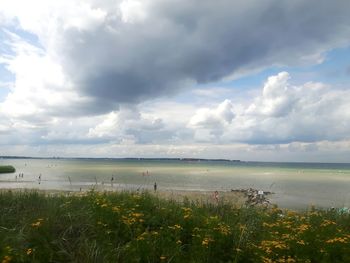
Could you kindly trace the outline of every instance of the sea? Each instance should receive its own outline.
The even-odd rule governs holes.
[[[251,188],[264,191],[273,192],[273,194],[268,196],[271,202],[283,208],[296,209],[309,209],[311,205],[320,208],[339,208],[350,207],[350,164],[330,163],[284,163],[262,162],[227,161],[179,160],[112,159],[63,159],[59,158],[47,159],[25,159],[0,158],[0,165],[13,165],[16,169],[16,173],[6,174],[0,174],[0,189],[30,189],[53,190],[85,191],[90,189],[105,190],[152,190],[155,182],[159,190],[174,191],[230,191],[234,189],[244,189]]]

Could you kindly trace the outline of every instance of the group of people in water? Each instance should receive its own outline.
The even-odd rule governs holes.
[[[24,174],[23,173],[19,173],[17,177],[17,175],[15,176],[16,182],[18,178],[23,178]]]
[[[112,187],[114,186],[114,182],[115,180],[114,175],[112,175],[110,180],[111,186]],[[150,176],[150,172],[149,174],[148,169],[146,172],[142,172],[142,176]],[[155,181],[153,185],[154,192],[158,191],[157,190],[157,184]],[[98,183],[97,178],[95,177],[96,186]],[[103,187],[105,182],[103,181],[102,181],[101,184]],[[69,179],[70,183],[71,183],[70,177]],[[81,192],[81,187],[80,190]]]
[[[24,173],[19,173],[18,176],[16,174],[15,179],[16,181],[20,178],[24,179],[22,178],[24,178]],[[41,184],[41,176],[43,175],[39,174],[38,179],[38,183]]]
[[[17,182],[18,178],[24,178],[24,173],[19,173],[18,176],[16,174],[15,178]],[[115,180],[114,175],[112,175],[110,180],[111,184],[111,186],[112,188]],[[40,183],[41,185],[42,178],[42,174],[40,173],[37,180],[39,185]],[[154,192],[156,192],[158,187],[157,182],[154,182],[153,187]],[[147,169],[147,171],[146,172],[142,172],[142,176],[150,176],[150,174]],[[70,177],[68,177],[70,184],[71,186],[72,184]],[[96,186],[97,184],[97,179],[95,176]],[[104,185],[104,181],[103,180],[101,184]],[[83,188],[80,188],[80,192],[82,189]]]
[[[216,190],[213,194],[213,199],[217,202],[219,202],[219,192],[217,191]],[[112,188],[115,181],[114,175],[112,175],[110,179],[111,186]],[[158,188],[157,182],[154,182],[153,187],[154,192],[157,192]],[[17,182],[17,178],[22,178],[24,177],[24,173],[19,173],[18,176],[16,174],[16,180]],[[42,178],[42,174],[39,174],[38,179],[38,184],[41,184]],[[147,170],[146,172],[142,172],[142,176],[149,176],[150,174]],[[72,184],[71,179],[72,178],[68,177],[70,184],[71,186]],[[95,176],[96,186],[98,183],[97,179]],[[104,181],[103,182],[102,180],[101,185],[104,185]],[[82,189],[80,186],[80,191],[82,191]]]

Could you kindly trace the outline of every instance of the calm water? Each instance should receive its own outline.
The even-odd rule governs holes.
[[[274,192],[272,201],[282,207],[295,208],[306,208],[312,204],[321,207],[337,207],[350,206],[350,164],[326,164],[294,163],[214,162],[155,161],[115,160],[42,159],[0,159],[0,165],[10,164],[16,167],[16,174],[0,174],[0,188],[24,188],[70,190],[83,190],[93,187],[101,189],[152,189],[153,183],[157,182],[159,189],[178,190],[196,190],[205,191],[226,190],[250,187]],[[23,173],[25,178],[18,178],[18,173]],[[41,173],[41,180],[40,185],[38,178]],[[111,181],[113,175],[113,186]]]

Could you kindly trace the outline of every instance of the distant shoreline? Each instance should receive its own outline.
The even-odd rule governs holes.
[[[112,160],[119,161],[173,161],[196,162],[217,162],[238,163],[242,164],[246,163],[251,164],[282,164],[280,165],[287,164],[291,164],[295,165],[299,164],[322,165],[322,166],[327,165],[350,165],[350,162],[327,162],[309,161],[305,162],[299,161],[261,161],[251,160],[249,161],[237,159],[213,158],[196,158],[186,157],[182,158],[178,157],[174,158],[164,157],[139,157],[141,158],[135,157],[102,157],[48,157],[26,156],[20,156],[5,155],[1,156],[0,155],[0,159],[11,159],[15,160],[17,159],[40,160],[99,160],[114,161]]]
[[[219,159],[194,158],[140,158],[132,157],[118,158],[114,158],[84,157],[39,157],[17,156],[0,156],[0,159],[38,159],[61,160],[59,159],[66,160],[121,160],[150,161],[175,161],[196,162],[202,162],[200,161],[207,162],[205,161],[212,162],[241,162],[241,160]]]

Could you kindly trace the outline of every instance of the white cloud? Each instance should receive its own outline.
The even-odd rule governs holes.
[[[137,147],[145,144],[150,145],[162,145],[162,149],[175,145],[193,145],[205,142],[213,147],[217,144],[231,144],[247,143],[246,149],[265,151],[277,151],[281,147],[288,145],[285,152],[311,152],[321,149],[328,151],[326,142],[330,145],[349,140],[350,120],[350,108],[347,99],[350,94],[348,90],[339,90],[321,83],[308,82],[302,85],[296,86],[291,85],[289,81],[290,77],[288,73],[283,72],[274,76],[269,77],[262,88],[260,93],[247,106],[245,97],[242,105],[237,97],[236,104],[227,99],[218,104],[204,108],[196,109],[196,105],[160,100],[154,103],[146,102],[138,106],[124,105],[120,108],[107,114],[94,117],[78,117],[65,115],[48,118],[45,112],[25,115],[17,115],[16,108],[1,111],[0,132],[0,142],[3,146],[9,143],[20,145],[25,144],[55,145],[62,144],[92,144],[96,145],[109,143],[111,146],[117,144],[135,145],[135,152]],[[287,98],[280,104],[276,103],[281,98]]]
[[[93,137],[115,136],[117,135],[118,129],[118,113],[114,112],[112,112],[107,115],[105,120],[104,120],[100,123],[94,128],[90,128],[89,131],[88,136]]]
[[[147,16],[145,8],[145,0],[141,1],[137,0],[124,0],[120,5],[121,14],[122,20],[123,22],[128,23],[142,22],[146,17]]]
[[[265,84],[263,89],[262,96],[257,98],[253,104],[251,104],[247,111],[248,114],[262,114],[267,116],[271,116],[280,117],[289,113],[289,112],[293,107],[295,102],[294,97],[293,88],[289,86],[288,81],[290,77],[287,72],[282,72],[277,75],[269,77]]]
[[[138,109],[132,106],[127,107],[123,106],[118,112],[113,112],[101,117],[104,119],[94,127],[89,129],[88,136],[90,138],[106,138],[113,141],[117,141],[123,143],[127,142],[141,143],[150,143],[156,141],[160,142],[167,132],[164,128],[164,124],[161,119],[139,112]]]
[[[260,93],[251,100],[244,98],[230,88],[204,88],[190,89],[198,84],[214,82],[228,78],[247,75],[274,65],[290,65],[295,66],[323,62],[325,51],[349,44],[350,34],[349,3],[342,1],[302,1],[284,2],[271,0],[263,3],[259,1],[226,1],[221,2],[203,1],[199,4],[194,1],[127,0],[121,1],[72,0],[52,1],[43,0],[25,1],[13,0],[0,2],[0,22],[5,38],[0,44],[0,62],[14,75],[15,81],[11,83],[0,83],[0,86],[10,87],[10,92],[0,104],[0,143],[43,145],[76,143],[101,145],[98,151],[102,154],[111,154],[107,146],[118,148],[117,144],[133,145],[133,154],[145,154],[146,144],[157,145],[155,153],[199,155],[210,155],[210,146],[197,143],[208,142],[215,144],[246,143],[243,148],[251,153],[259,147],[266,152],[281,149],[286,152],[325,149],[326,142],[332,145],[349,139],[350,122],[349,91],[335,89],[323,83],[308,82],[298,86],[290,84],[290,75],[285,71],[267,79]],[[164,94],[169,96],[186,90],[185,96],[196,96],[195,100],[189,98],[163,99]],[[69,149],[63,147],[59,150],[69,153]],[[128,148],[119,147],[127,155]],[[337,17],[328,15],[337,12]],[[221,152],[212,148],[212,153]],[[266,149],[261,144],[270,145]]]
[[[205,128],[211,128],[231,123],[231,122],[234,117],[234,115],[232,111],[233,106],[230,100],[225,100],[217,106],[218,107],[214,109],[202,108],[204,109],[199,109],[196,113],[190,120],[189,125],[194,127]]]
[[[2,145],[2,154],[15,155],[23,156],[24,155],[50,157],[55,156],[78,157],[91,157],[93,152],[93,157],[166,157],[187,157],[210,158],[217,158],[238,159],[252,161],[260,160],[261,161],[279,161],[322,162],[348,162],[350,155],[350,141],[340,141],[336,142],[322,141],[317,143],[304,143],[294,144],[264,145],[234,144],[225,144],[221,145],[203,144],[170,145],[154,144],[148,145],[103,143],[90,145],[84,144],[36,145]],[[309,149],[317,147],[317,151]]]
[[[226,128],[232,121],[234,117],[233,106],[230,100],[226,100],[221,103],[214,109],[205,108],[199,109],[196,113],[190,120],[187,127],[193,128],[195,132],[194,136],[196,140],[201,141],[216,141],[217,137],[222,135],[223,132]]]
[[[97,105],[94,98],[85,96],[79,94],[72,84],[66,77],[60,64],[53,60],[53,58],[42,49],[27,42],[17,35],[10,32],[5,33],[11,38],[7,44],[10,48],[13,54],[5,54],[0,57],[0,63],[6,64],[6,68],[15,75],[15,80],[11,87],[11,90],[3,102],[0,102],[0,111],[9,118],[17,119],[20,121],[26,120],[34,123],[38,120],[43,121],[50,122],[52,118],[64,115],[68,116],[75,115],[81,115],[98,114],[104,110],[103,105]]]
[[[333,89],[325,84],[309,82],[299,86],[294,86],[289,83],[290,75],[286,72],[282,72],[274,76],[269,77],[264,86],[260,95],[254,98],[252,103],[244,109],[244,105],[234,108],[226,101],[221,104],[216,108],[212,109],[208,108],[199,110],[191,119],[190,125],[197,133],[199,129],[206,129],[206,136],[209,140],[214,139],[207,134],[215,134],[217,141],[222,142],[245,142],[262,144],[273,143],[289,143],[294,141],[307,142],[314,142],[322,140],[336,141],[350,139],[349,135],[347,131],[350,130],[350,106],[346,98],[350,97],[350,91]],[[229,115],[222,115],[224,113]]]
[[[13,88],[13,83],[11,82],[4,82],[0,81],[0,89],[5,88],[5,89],[9,89]]]

